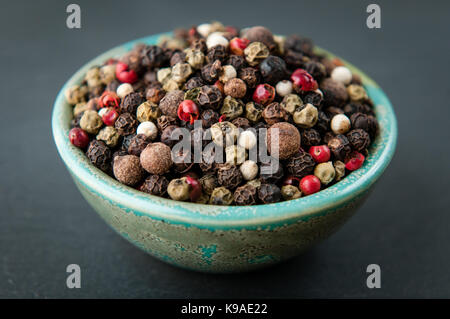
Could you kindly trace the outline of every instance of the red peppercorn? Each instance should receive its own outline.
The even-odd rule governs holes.
[[[317,163],[321,163],[329,161],[331,154],[331,152],[327,145],[321,145],[319,146],[314,146],[310,147],[309,152],[310,154]]]
[[[98,104],[99,108],[107,107],[111,107],[118,108],[120,104],[120,99],[117,95],[116,93],[109,91],[105,91],[100,97],[98,100]]]
[[[293,185],[298,187],[300,182],[300,178],[293,176],[289,176],[285,178],[283,182],[283,186],[288,185]]]
[[[190,124],[194,124],[194,121],[198,119],[199,117],[199,110],[196,104],[191,100],[184,100],[179,104],[178,111],[177,113],[179,118],[183,121],[190,122]]]
[[[102,119],[103,123],[108,126],[113,126],[115,122],[119,116],[119,114],[114,108],[110,108],[103,114]]]
[[[293,81],[294,88],[296,88],[302,91],[313,91],[317,89],[318,89],[318,84],[310,74],[306,71],[302,69],[297,69],[292,73],[291,78],[292,83]]]
[[[218,120],[219,124],[220,123],[226,120],[226,115],[224,114],[220,116]]]
[[[87,147],[89,143],[89,137],[87,133],[83,130],[80,128],[72,128],[69,132],[69,139],[72,144],[77,147],[83,149]]]
[[[307,175],[300,180],[300,190],[301,190],[303,194],[308,195],[318,192],[320,190],[321,184],[320,180],[314,175]]]
[[[186,175],[186,182],[191,186],[191,190],[189,195],[191,200],[192,201],[196,201],[202,194],[202,187],[199,181],[196,179],[188,175]]]
[[[253,95],[253,101],[262,105],[266,106],[269,104],[274,100],[275,96],[275,88],[268,84],[259,84],[256,88]]]
[[[230,50],[233,54],[243,56],[245,48],[247,47],[250,42],[248,39],[240,38],[235,37],[229,42]]]
[[[359,169],[363,164],[365,159],[364,155],[356,151],[353,151],[348,157],[345,162],[345,166],[347,170],[352,171]]]
[[[134,83],[138,80],[138,76],[134,70],[129,70],[129,66],[127,64],[120,62],[118,62],[116,66],[116,77],[120,82],[133,84]]]

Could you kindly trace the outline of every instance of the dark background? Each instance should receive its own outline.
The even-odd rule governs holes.
[[[409,297],[450,297],[449,168],[449,54],[450,44],[448,40],[450,3],[442,1],[376,1],[382,8],[382,29],[370,31],[365,25],[367,1],[120,1],[77,1],[82,10],[82,30],[66,29],[66,7],[70,1],[2,1],[0,12],[0,142],[0,297],[7,298],[168,297],[306,297],[310,298]],[[132,39],[216,19],[228,25],[246,26],[265,25],[278,34],[299,33],[313,38],[317,44],[343,57],[365,71],[383,87],[395,107],[399,126],[398,148],[393,161],[360,211],[333,237],[298,258],[267,270],[241,275],[207,275],[178,269],[153,259],[115,234],[88,205],[76,189],[56,151],[51,134],[50,120],[53,101],[64,82],[82,65],[105,50]],[[382,289],[366,288],[366,266],[373,263],[380,264],[382,272]],[[66,286],[66,265],[80,264],[82,272],[82,288],[69,290]]]

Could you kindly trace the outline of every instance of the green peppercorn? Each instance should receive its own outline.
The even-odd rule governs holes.
[[[196,50],[189,48],[184,51],[186,55],[185,59],[188,64],[194,69],[200,69],[203,65],[205,62],[205,57],[204,53],[199,50]]]
[[[86,81],[89,88],[94,88],[98,87],[102,85],[102,81],[100,77],[100,68],[96,67],[95,67],[88,70],[85,76],[85,81]]]
[[[341,161],[338,160],[333,163],[334,164],[335,172],[335,177],[336,181],[340,181],[345,175],[345,164]]]
[[[100,70],[99,75],[100,79],[103,84],[107,85],[113,82],[116,78],[115,74],[116,66],[114,65],[106,65],[100,68]]]
[[[285,110],[287,112],[291,114],[295,114],[293,113],[304,105],[304,104],[301,98],[296,94],[289,94],[285,96],[280,104]]]
[[[233,201],[233,195],[227,188],[223,187],[217,187],[219,188],[215,188],[211,194],[210,198],[209,203],[215,205],[230,205]]]
[[[111,126],[107,126],[102,129],[101,129],[96,137],[97,139],[105,142],[108,147],[114,148],[118,143],[120,136],[115,128]]]
[[[201,90],[200,86],[195,88],[191,89],[185,92],[184,99],[185,100],[191,100],[195,102],[197,105],[197,98]]]
[[[245,58],[249,65],[252,66],[256,66],[270,55],[269,48],[268,50],[267,46],[260,42],[252,42],[245,48],[244,52]]]
[[[243,112],[243,110],[244,106],[242,101],[238,99],[236,99],[230,96],[226,96],[223,102],[222,109],[221,107],[220,113],[225,116],[225,118],[229,121],[230,121],[240,116]]]
[[[236,141],[239,135],[239,131],[235,125],[230,122],[226,121],[216,123],[211,126],[210,130],[212,139],[215,144],[219,146],[229,145],[233,145]]]
[[[136,114],[138,121],[141,122],[155,121],[156,120],[161,116],[161,111],[158,105],[152,102],[148,101],[147,101],[138,106]]]
[[[310,128],[314,126],[317,122],[318,118],[318,109],[311,104],[309,102],[306,106],[294,112],[293,117],[294,122],[303,128]]]
[[[281,187],[281,194],[284,199],[286,200],[290,200],[299,198],[303,195],[302,194],[298,187],[297,187],[293,185],[286,185]]]
[[[324,163],[320,163],[315,167],[314,171],[314,175],[320,180],[323,185],[326,185],[330,183],[334,179],[336,174],[335,169],[333,166],[332,162],[328,162]]]
[[[207,174],[200,178],[199,182],[201,183],[202,187],[202,189],[206,194],[211,195],[211,194],[215,188],[219,187],[218,183],[217,178],[215,175],[211,174]]]
[[[96,111],[92,110],[89,110],[84,112],[82,117],[81,118],[80,122],[80,126],[82,129],[88,133],[93,134],[97,134],[102,126],[103,126],[103,122],[101,118]]]
[[[68,103],[73,105],[87,101],[86,100],[86,96],[88,92],[88,88],[85,86],[76,85],[69,88],[65,91],[65,97]]]
[[[171,180],[167,188],[168,193],[170,197],[174,200],[181,201],[185,201],[189,199],[190,186],[187,182],[186,176],[181,178]]]
[[[184,83],[188,77],[192,74],[192,69],[189,63],[178,63],[172,67],[171,78],[173,80],[177,83]]]
[[[362,101],[368,99],[367,93],[366,92],[364,88],[360,85],[354,84],[352,84],[347,87],[347,91],[349,96],[352,101],[357,101],[355,102]]]
[[[248,102],[245,107],[245,115],[247,119],[253,122],[257,122],[261,119],[264,108],[263,106],[254,102]]]

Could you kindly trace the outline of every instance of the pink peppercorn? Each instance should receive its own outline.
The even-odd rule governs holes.
[[[303,194],[308,195],[318,192],[320,190],[321,184],[320,180],[314,175],[307,175],[300,180],[300,190],[301,190]]]
[[[363,165],[365,158],[361,153],[354,151],[353,151],[346,160],[345,163],[345,168],[350,171],[353,171],[358,169]]]
[[[302,91],[313,91],[319,88],[317,83],[311,75],[306,71],[302,69],[297,69],[292,73],[291,77],[291,81],[293,82],[294,89],[295,88]]]
[[[87,147],[89,143],[89,137],[87,133],[83,130],[80,128],[72,128],[69,132],[69,139],[72,144],[77,147],[83,149]]]
[[[102,116],[102,120],[106,126],[112,126],[116,123],[115,122],[119,116],[118,112],[113,108],[109,108]]]
[[[275,96],[275,88],[268,84],[259,84],[256,88],[253,95],[253,101],[262,105],[265,106],[269,104],[274,100]]]
[[[330,150],[327,145],[321,145],[319,146],[311,146],[309,150],[310,155],[312,156],[316,163],[323,163],[329,161],[331,154]]]
[[[127,64],[120,62],[118,62],[116,66],[116,77],[120,82],[133,84],[134,83],[138,80],[138,76],[134,70],[129,70],[129,66]]]

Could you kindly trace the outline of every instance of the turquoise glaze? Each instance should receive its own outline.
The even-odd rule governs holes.
[[[247,271],[273,264],[297,255],[317,242],[329,236],[352,215],[365,199],[369,191],[388,165],[395,151],[397,136],[397,125],[395,115],[389,100],[376,83],[350,64],[345,63],[355,73],[359,74],[368,93],[376,106],[375,110],[380,126],[380,134],[371,146],[370,153],[362,168],[350,174],[340,182],[317,193],[300,199],[272,204],[245,207],[204,205],[175,201],[142,193],[120,183],[91,165],[83,152],[71,145],[68,136],[73,109],[65,102],[64,93],[65,89],[81,82],[84,75],[90,67],[101,64],[107,59],[120,56],[129,50],[137,43],[155,44],[162,34],[136,40],[117,47],[99,56],[84,66],[71,77],[58,94],[53,110],[52,123],[54,139],[60,155],[83,196],[107,223],[125,238],[145,251],[168,263],[195,270],[210,272],[234,272]],[[326,54],[333,56],[322,49],[316,49]]]

